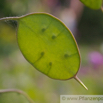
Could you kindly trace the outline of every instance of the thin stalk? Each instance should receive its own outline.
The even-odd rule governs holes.
[[[102,0],[102,4],[101,9],[103,13],[103,0]]]
[[[22,94],[29,102],[30,103],[34,103],[34,101],[24,92],[20,90],[14,89],[3,89],[5,90],[0,90],[0,94],[3,93],[8,93],[12,92]]]
[[[21,17],[3,17],[5,18],[0,18],[0,21],[11,20],[16,20],[20,18]]]
[[[88,89],[80,79],[76,76],[73,78],[78,82],[87,90],[88,90]]]

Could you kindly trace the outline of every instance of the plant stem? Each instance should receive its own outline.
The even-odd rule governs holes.
[[[101,9],[103,13],[103,0],[102,0],[102,4]]]
[[[5,90],[0,90],[0,94],[3,93],[7,93],[14,92],[24,95],[24,96],[29,102],[30,103],[34,103],[34,101],[24,92],[20,90],[14,89],[3,89]]]
[[[73,78],[78,82],[87,90],[88,90],[88,89],[80,79],[76,76]]]
[[[0,18],[0,21],[11,20],[16,20],[20,18],[21,17],[3,17],[5,18]]]

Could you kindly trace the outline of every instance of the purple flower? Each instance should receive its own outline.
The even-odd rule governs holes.
[[[96,66],[101,65],[103,64],[103,55],[101,53],[94,51],[96,52],[91,52],[89,55],[89,59],[90,63],[91,63]]]

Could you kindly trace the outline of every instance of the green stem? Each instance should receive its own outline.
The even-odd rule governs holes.
[[[3,17],[5,18],[0,18],[0,21],[11,20],[16,20],[20,18],[21,17]]]
[[[76,76],[73,78],[78,82],[87,90],[88,90],[88,89],[80,79]]]
[[[103,13],[103,0],[102,0],[102,4],[101,9]]]
[[[7,93],[14,92],[24,95],[25,97],[29,102],[30,103],[34,103],[32,99],[24,92],[20,90],[14,89],[3,89],[5,90],[0,90],[0,94],[3,93]]]

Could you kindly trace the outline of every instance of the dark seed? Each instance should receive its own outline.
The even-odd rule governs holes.
[[[44,54],[44,52],[41,52],[41,56],[45,55]]]
[[[43,32],[47,29],[44,28],[42,28],[42,32]]]
[[[70,56],[67,54],[65,54],[64,57],[67,58]]]
[[[52,39],[55,39],[57,37],[54,35],[53,34]]]
[[[52,62],[49,62],[50,67],[52,64]]]

